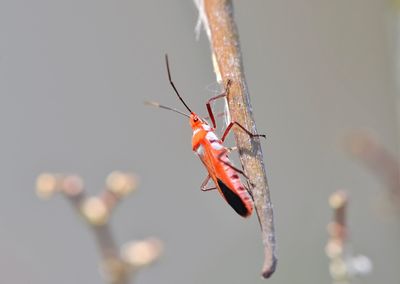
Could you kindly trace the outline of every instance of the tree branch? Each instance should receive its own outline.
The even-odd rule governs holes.
[[[49,174],[43,174],[38,177],[36,186],[38,196],[45,199],[49,198],[56,192],[61,192],[65,196],[77,213],[83,216],[87,222],[93,233],[102,258],[101,265],[101,269],[102,275],[108,283],[115,284],[128,284],[136,271],[140,268],[150,264],[160,257],[162,249],[162,245],[160,241],[151,238],[147,240],[125,244],[120,251],[115,241],[111,230],[108,223],[109,218],[114,208],[120,200],[136,188],[136,179],[132,175],[119,172],[113,172],[108,176],[106,189],[98,196],[91,197],[87,197],[83,187],[83,182],[80,177],[73,175]]]
[[[200,14],[197,29],[199,31],[200,24],[203,24],[209,39],[211,46],[212,57],[217,80],[223,88],[227,81],[231,80],[230,94],[228,98],[228,104],[230,119],[239,123],[252,132],[256,134],[256,127],[252,112],[248,90],[246,84],[243,68],[237,29],[233,17],[233,8],[231,0],[194,0],[197,6]],[[245,133],[236,128],[234,130],[236,143],[238,147],[241,162],[246,174],[254,185],[252,192],[256,210],[261,227],[265,258],[262,273],[262,277],[266,278],[270,277],[275,270],[277,261],[275,253],[275,237],[273,215],[273,209],[263,160],[263,156],[260,143],[258,139],[252,139]]]

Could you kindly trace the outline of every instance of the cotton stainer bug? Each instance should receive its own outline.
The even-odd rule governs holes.
[[[167,55],[165,57],[169,82],[178,97],[190,114],[186,114],[176,109],[152,102],[148,102],[148,104],[176,112],[189,118],[190,124],[193,131],[192,144],[192,149],[199,157],[207,169],[208,174],[201,186],[201,191],[207,191],[217,189],[230,206],[242,217],[246,217],[250,216],[253,210],[253,200],[249,189],[244,186],[238,174],[241,174],[247,181],[248,179],[244,172],[234,166],[228,157],[230,149],[223,146],[223,143],[233,126],[237,126],[251,137],[265,137],[265,135],[253,134],[237,122],[230,122],[224,132],[220,140],[214,132],[216,125],[215,118],[211,108],[211,102],[220,98],[226,98],[229,94],[231,82],[232,81],[228,80],[224,93],[209,99],[206,104],[208,113],[213,127],[208,124],[206,120],[201,118],[189,108],[179,93],[172,80]],[[211,178],[216,186],[207,188],[207,184]]]

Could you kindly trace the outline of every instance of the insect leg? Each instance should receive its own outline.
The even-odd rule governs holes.
[[[213,116],[219,118],[225,116],[226,114],[226,112],[224,111],[219,113],[218,113],[215,115]],[[204,116],[204,119],[209,120],[211,119],[210,116],[206,116],[205,118]]]
[[[266,135],[264,134],[254,134],[252,133],[243,126],[237,122],[231,122],[229,124],[225,130],[223,135],[221,139],[223,143],[224,141],[234,125],[236,125],[245,132],[252,138],[257,137],[262,137],[266,138]]]
[[[247,181],[248,185],[246,186],[245,187],[246,190],[250,196],[254,203],[254,198],[252,193],[250,189],[250,185],[251,187],[255,187],[254,186],[251,182]]]
[[[221,157],[227,153],[231,150],[237,150],[237,147],[233,146],[235,147],[229,148],[228,148],[224,151],[219,154],[218,156],[218,160],[219,160],[223,163],[228,166],[232,169],[240,174],[244,177],[251,187],[254,187],[254,185],[250,180],[246,174],[241,170],[221,159]],[[246,189],[250,194],[252,196],[251,192],[247,187]]]
[[[238,150],[239,149],[235,146],[230,147],[226,148],[228,152],[228,153],[234,151]]]
[[[213,125],[213,128],[216,128],[216,124],[214,115],[211,108],[211,102],[217,99],[226,97],[229,95],[229,91],[231,84],[231,80],[228,80],[227,83],[224,93],[217,96],[211,98],[207,101],[206,105],[208,113]]]
[[[200,187],[201,190],[205,192],[206,191],[208,191],[216,189],[216,187],[214,187],[206,188],[207,185],[211,177],[210,175],[207,175],[206,179],[203,182]]]
[[[226,148],[225,150],[221,152],[218,156],[218,160],[220,161],[231,168],[232,169],[237,172],[244,176],[247,180],[249,179],[245,173],[241,170],[237,168],[231,164],[221,159],[224,154],[225,156],[228,152],[228,151]]]

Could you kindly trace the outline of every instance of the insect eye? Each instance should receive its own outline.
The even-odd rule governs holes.
[[[196,117],[192,120],[195,122],[199,121],[198,120],[198,118]]]

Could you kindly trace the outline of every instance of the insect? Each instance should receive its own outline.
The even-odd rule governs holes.
[[[224,93],[209,99],[206,104],[207,110],[212,124],[212,128],[205,119],[200,118],[197,114],[190,109],[179,93],[171,78],[171,74],[167,55],[165,55],[166,67],[169,81],[174,91],[189,113],[189,115],[176,109],[152,102],[147,103],[151,105],[176,112],[189,118],[190,124],[193,131],[192,144],[193,151],[198,155],[208,172],[207,176],[201,185],[200,190],[207,191],[217,189],[222,196],[233,209],[242,217],[247,217],[251,215],[253,210],[253,203],[252,196],[249,189],[243,184],[239,176],[240,173],[247,181],[249,179],[243,171],[235,167],[229,159],[228,154],[231,149],[222,145],[233,126],[237,126],[251,137],[265,137],[265,135],[259,134],[253,134],[237,122],[230,122],[219,140],[215,133],[216,125],[215,117],[211,108],[211,102],[217,99],[226,98],[229,94],[231,83],[228,79]],[[210,179],[214,182],[214,186],[206,187]]]

